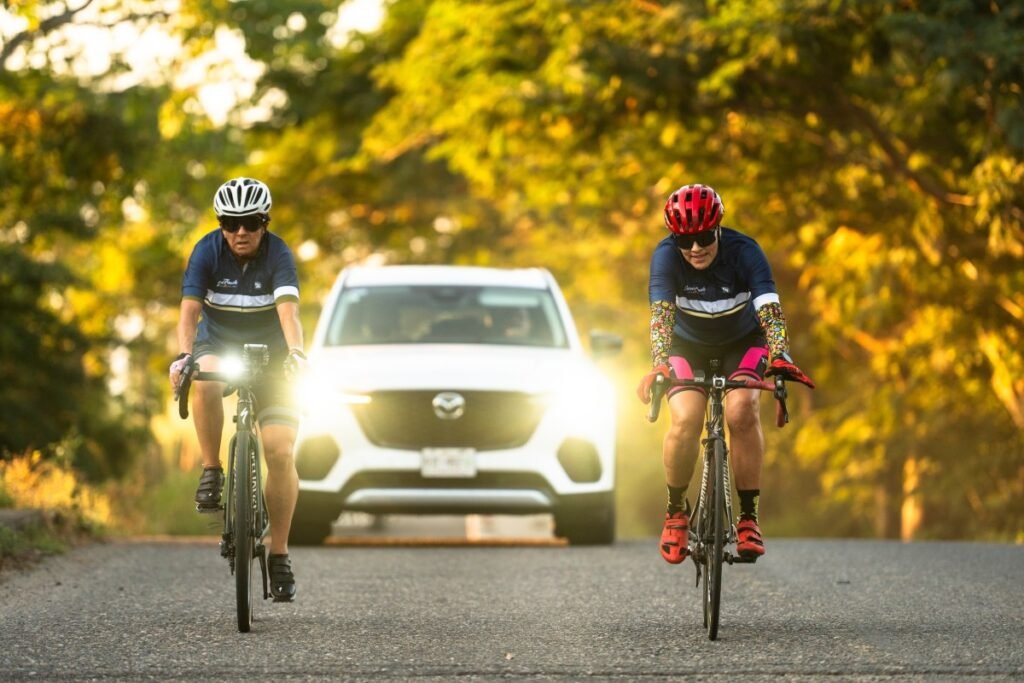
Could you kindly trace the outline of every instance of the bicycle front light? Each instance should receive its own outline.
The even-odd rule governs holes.
[[[226,356],[220,360],[219,373],[225,376],[228,380],[233,381],[239,379],[245,375],[245,365],[242,359],[236,356]]]

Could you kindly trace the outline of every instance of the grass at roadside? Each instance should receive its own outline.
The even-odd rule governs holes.
[[[0,571],[27,566],[46,556],[62,553],[74,545],[103,536],[106,532],[110,519],[110,506],[106,495],[84,482],[72,468],[66,465],[44,459],[37,450],[0,460],[0,509],[39,510],[38,521],[21,524],[0,524]]]
[[[80,542],[83,537],[83,532],[70,527],[66,524],[56,523],[51,519],[39,524],[33,524],[23,528],[0,526],[0,572],[28,566],[44,557],[64,553],[76,542]]]
[[[222,515],[200,515],[195,510],[194,498],[198,476],[197,471],[185,471],[169,467],[157,481],[147,482],[143,489],[133,491],[122,496],[123,504],[117,512],[120,532],[132,534],[210,535],[221,535]]]

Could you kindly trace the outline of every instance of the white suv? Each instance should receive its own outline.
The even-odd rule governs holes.
[[[300,493],[290,539],[297,544],[320,544],[329,534],[333,522],[343,510],[383,514],[554,514],[556,534],[578,544],[605,544],[614,541],[615,408],[612,386],[583,350],[567,304],[551,274],[542,268],[509,270],[451,266],[394,266],[344,269],[327,298],[311,344],[309,381],[302,387],[303,417],[295,449]],[[591,334],[592,354],[615,352],[621,347],[621,338],[597,331]]]

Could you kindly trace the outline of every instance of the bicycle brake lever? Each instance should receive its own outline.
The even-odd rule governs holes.
[[[777,401],[777,412],[776,421],[777,427],[782,428],[784,425],[789,423],[789,416],[786,401],[788,394],[783,377],[775,376],[775,388],[774,395]]]
[[[646,416],[648,421],[652,423],[657,421],[660,413],[661,403],[664,392],[664,377],[660,375],[655,378],[651,388],[651,402]]]
[[[175,400],[178,402],[178,411],[180,419],[187,419],[189,414],[188,409],[188,396],[193,376],[197,368],[194,361],[190,359],[182,371],[179,383],[174,393]]]
[[[647,422],[657,422],[657,417],[662,411],[662,400],[665,396],[665,376],[659,375],[654,378],[654,382],[650,388],[650,408],[647,409]]]

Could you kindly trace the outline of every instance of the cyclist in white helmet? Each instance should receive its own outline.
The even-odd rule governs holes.
[[[225,182],[216,192],[213,203],[220,227],[201,238],[192,251],[184,277],[177,335],[180,353],[169,369],[173,388],[180,383],[182,370],[191,356],[203,371],[217,372],[222,356],[240,354],[244,343],[267,344],[271,354],[271,369],[265,382],[257,385],[258,416],[268,473],[265,490],[271,524],[269,570],[274,601],[291,601],[297,592],[288,552],[288,538],[299,485],[292,452],[299,419],[288,379],[305,365],[303,333],[299,316],[299,289],[293,254],[281,238],[268,231],[272,201],[269,188],[259,180],[242,177]],[[201,381],[194,386],[193,416],[203,461],[203,469],[195,499],[199,512],[219,511],[224,480],[220,456],[223,421],[223,384]]]

